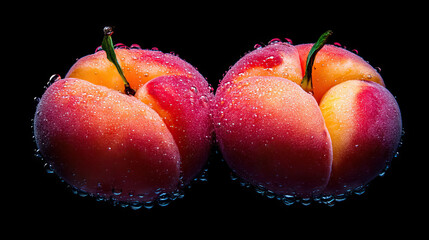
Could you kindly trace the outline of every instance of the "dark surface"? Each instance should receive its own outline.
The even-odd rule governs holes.
[[[12,134],[5,139],[11,145],[4,150],[14,152],[5,161],[13,165],[1,169],[11,175],[4,183],[7,190],[2,197],[8,202],[3,205],[4,209],[14,209],[9,219],[13,226],[32,226],[42,232],[61,227],[68,232],[79,232],[83,229],[98,229],[102,232],[143,231],[154,231],[156,226],[159,235],[186,236],[196,230],[202,230],[200,238],[223,233],[225,229],[236,229],[242,233],[270,233],[279,228],[285,235],[295,232],[328,236],[338,234],[337,228],[347,230],[348,234],[360,233],[369,229],[377,229],[382,233],[406,228],[405,224],[415,222],[427,207],[424,198],[420,171],[424,171],[422,149],[418,144],[427,140],[417,140],[425,125],[416,122],[415,112],[418,105],[420,114],[425,113],[427,102],[416,99],[426,90],[425,76],[423,67],[417,72],[415,56],[420,49],[419,32],[412,29],[420,24],[413,16],[406,18],[400,17],[406,8],[394,7],[382,14],[383,6],[345,8],[340,11],[332,8],[319,12],[298,11],[273,5],[265,8],[263,3],[256,3],[244,8],[208,4],[200,8],[185,4],[178,6],[130,6],[114,5],[115,14],[103,14],[102,7],[94,7],[81,11],[65,11],[64,6],[20,15],[24,20],[17,25],[10,25],[11,41],[13,76],[3,80],[5,91],[11,93],[4,102],[16,120],[6,117],[13,124],[3,125],[6,132],[11,125]],[[34,156],[35,145],[32,139],[32,120],[36,104],[34,98],[42,95],[46,84],[52,74],[65,75],[71,65],[80,57],[93,53],[101,43],[103,35],[102,28],[107,25],[114,26],[113,42],[129,45],[136,43],[143,48],[155,47],[164,52],[173,52],[196,67],[215,89],[219,81],[231,65],[257,44],[265,45],[273,38],[291,38],[294,44],[313,42],[327,29],[335,31],[329,43],[339,42],[350,50],[357,49],[360,55],[375,67],[379,67],[388,89],[396,96],[401,109],[405,133],[399,155],[385,175],[374,180],[363,195],[352,197],[331,207],[315,203],[308,206],[297,204],[287,207],[279,201],[265,197],[230,180],[228,166],[221,161],[221,155],[215,153],[208,166],[208,181],[194,184],[186,191],[183,199],[176,200],[166,207],[155,207],[149,210],[143,208],[137,211],[73,194],[71,190],[54,175],[46,172],[40,160]],[[173,226],[179,227],[172,231],[166,231]],[[36,227],[36,223],[42,223],[42,227]]]

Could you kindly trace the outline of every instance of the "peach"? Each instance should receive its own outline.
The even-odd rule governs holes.
[[[314,62],[312,75],[313,91],[315,99],[319,102],[323,95],[331,88],[337,84],[349,80],[365,80],[375,82],[383,86],[385,86],[382,78],[378,72],[367,62],[362,58],[355,54],[343,48],[332,45],[325,45],[317,54]],[[302,67],[302,69],[306,69],[306,61],[309,52],[313,44],[303,44],[295,46],[299,53]]]
[[[213,96],[210,92],[207,86],[207,82],[185,77],[171,76],[161,76],[150,81],[137,90],[135,97],[156,111],[163,120],[171,133],[179,149],[181,157],[181,167],[184,184],[188,184],[200,172],[207,160],[210,151],[213,128],[212,121],[209,112]]]
[[[304,196],[310,196],[321,192],[328,182],[331,170],[332,158],[332,149],[330,137],[317,103],[312,96],[303,91],[299,85],[280,77],[251,77],[242,80],[228,89],[224,89],[216,93],[217,104],[215,111],[214,119],[217,139],[223,156],[232,169],[241,177],[254,185],[260,185],[281,195],[294,193]]]
[[[321,101],[320,106],[323,116],[332,140],[333,152],[334,158],[330,180],[325,192],[327,194],[343,193],[350,189],[356,188],[366,184],[380,173],[385,167],[387,162],[393,158],[394,151],[398,146],[402,129],[400,111],[395,99],[387,89],[376,83],[367,81],[350,80],[337,85],[331,88],[324,96]]]
[[[99,51],[78,60],[71,68],[65,78],[52,84],[43,95],[38,105],[34,120],[34,130],[36,142],[44,159],[50,164],[55,172],[71,186],[95,196],[127,202],[141,202],[154,201],[161,193],[170,193],[181,189],[195,178],[208,160],[213,129],[210,111],[211,102],[214,97],[206,80],[193,66],[176,56],[158,51],[138,49],[113,49],[113,45],[105,48],[105,41],[110,35],[106,34],[102,47],[107,51]],[[112,60],[112,54],[117,61]]]
[[[222,80],[215,94],[214,117],[216,138],[225,160],[232,170],[240,177],[254,185],[258,185],[279,195],[293,195],[303,198],[343,194],[368,183],[378,174],[393,157],[400,139],[402,128],[400,111],[395,99],[385,87],[384,82],[379,73],[358,55],[341,48],[325,44],[328,36],[333,33],[328,31],[314,44],[292,45],[281,42],[271,44],[248,53],[233,65]]]
[[[160,51],[137,49],[115,49],[119,64],[123,70],[123,72],[132,89],[138,89],[149,81],[159,76],[176,75],[191,77],[195,77],[195,81],[201,81],[206,82],[202,75],[192,66],[175,55],[164,53]],[[109,88],[124,92],[124,84],[120,75],[113,64],[107,59],[105,51],[98,51],[96,53],[82,57],[72,66],[64,78],[76,78],[83,79],[95,84],[105,86]]]
[[[136,98],[125,95],[114,90],[78,79],[68,78],[56,82],[48,88],[42,97],[38,105],[35,120],[35,137],[39,148],[44,158],[61,178],[74,187],[83,191],[107,198],[114,194],[124,193],[115,197],[119,200],[137,200],[144,195],[144,200],[151,200],[156,190],[172,191],[178,187],[180,174],[180,154],[173,137],[160,116],[151,108]],[[129,194],[135,196],[129,199]]]
[[[286,44],[272,44],[263,48],[257,49],[249,53],[239,60],[226,74],[220,84],[227,84],[239,81],[245,78],[256,76],[270,76],[286,78],[298,84],[300,84],[302,77],[301,63],[299,57],[299,52],[292,45]]]

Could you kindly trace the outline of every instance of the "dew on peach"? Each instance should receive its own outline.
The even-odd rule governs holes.
[[[270,196],[274,195],[288,205],[298,202],[306,206],[314,201],[330,205],[342,201],[352,194],[361,194],[372,179],[383,173],[397,151],[402,131],[402,122],[399,107],[395,99],[387,89],[378,69],[374,68],[354,51],[349,51],[342,47],[326,44],[327,38],[333,33],[328,31],[314,44],[293,45],[289,42],[283,42],[279,39],[274,39],[265,46],[255,45],[255,49],[248,53],[234,64],[222,79],[215,95],[214,116],[216,139],[227,164],[240,180],[254,187],[257,192]]]
[[[145,50],[135,43],[129,47],[123,44],[113,45],[110,36],[113,32],[105,30],[105,36],[101,48],[97,48],[96,52],[81,58],[71,67],[64,79],[54,74],[49,81],[45,91],[38,102],[33,123],[34,129],[34,139],[37,146],[37,155],[43,158],[49,171],[56,174],[80,196],[93,196],[99,201],[109,201],[116,205],[129,206],[133,209],[152,208],[154,204],[165,207],[173,200],[183,197],[183,188],[187,186],[202,173],[210,153],[212,138],[212,124],[210,110],[213,94],[205,78],[190,64],[175,55],[152,50]]]

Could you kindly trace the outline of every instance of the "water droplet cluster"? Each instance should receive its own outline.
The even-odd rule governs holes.
[[[345,193],[336,195],[324,195],[302,198],[304,197],[299,197],[293,194],[279,195],[267,189],[261,185],[254,185],[248,182],[240,177],[232,170],[230,170],[230,179],[234,182],[238,183],[241,187],[249,189],[269,199],[276,199],[281,202],[286,206],[299,205],[308,206],[312,204],[318,204],[325,205],[329,207],[333,207],[338,203],[342,202],[351,197],[363,195],[366,191],[370,184],[360,186],[354,189],[349,190]],[[385,176],[389,169],[391,165],[391,161],[387,162],[385,168],[379,173],[379,177]],[[394,159],[399,158],[399,151],[403,143],[402,139],[394,157]],[[402,137],[404,136],[405,132],[403,129],[402,133]]]
[[[238,183],[245,188],[251,188],[257,193],[266,197],[269,199],[277,199],[287,206],[298,204],[305,206],[311,205],[313,203],[323,204],[332,207],[337,203],[345,200],[352,195],[362,195],[368,186],[361,186],[349,191],[345,194],[335,195],[318,196],[307,198],[302,198],[292,195],[278,195],[269,190],[266,189],[262,186],[255,186],[238,177],[234,172],[231,172],[231,180]],[[111,189],[112,194],[108,198],[98,195],[91,194],[68,185],[72,192],[77,195],[83,197],[94,197],[97,201],[112,202],[113,205],[123,207],[128,207],[131,209],[136,210],[144,208],[149,210],[155,206],[166,207],[173,201],[184,197],[184,190],[180,189],[173,192],[166,192],[162,189],[158,189],[156,200],[147,202],[141,201],[137,201],[123,202],[118,200],[117,197],[126,194],[139,198],[144,198],[143,195],[136,196],[131,192],[126,193],[119,189]],[[52,174],[56,172],[51,165],[44,160],[40,153],[40,149],[35,149],[34,155],[38,158],[42,159],[43,164],[48,174]],[[200,175],[193,180],[193,182],[207,182],[208,167],[201,171]],[[132,44],[129,47],[121,43],[115,44],[115,49],[142,49],[138,44]],[[55,82],[61,79],[61,76],[57,74],[53,74],[49,79],[45,88],[47,88]],[[208,104],[208,98],[203,94],[198,101],[202,104]],[[268,42],[269,45],[284,42],[278,38],[274,38]],[[383,177],[390,166],[390,161],[379,175]],[[196,95],[198,91],[196,87],[191,87],[189,91]],[[257,44],[253,47],[258,50],[263,47],[261,44]],[[285,43],[292,44],[292,40],[285,38]],[[346,49],[346,47],[338,43],[334,43],[335,46],[341,47]],[[36,96],[34,99],[36,103],[41,99]],[[102,50],[101,46],[97,48],[95,52],[101,51]],[[358,50],[354,49],[351,51],[358,55]],[[399,157],[399,152],[396,152],[395,158]],[[153,51],[158,51],[158,48],[152,48]],[[379,73],[381,68],[376,68]],[[258,116],[255,112],[255,118]],[[357,144],[355,147],[359,147]],[[400,145],[402,145],[402,140]]]
[[[118,43],[114,45],[114,49],[140,49],[141,51],[142,47],[138,44],[132,44],[129,46],[126,45],[122,43]],[[101,45],[96,48],[95,52],[103,51],[103,49]],[[154,47],[153,46],[152,50],[157,51],[158,51],[158,48]]]
[[[91,197],[101,202],[109,202],[115,206],[128,207],[135,210],[143,208],[149,209],[155,206],[162,206],[160,207],[168,206],[173,200],[184,198],[184,190],[191,187],[192,183],[201,182],[207,182],[207,167],[202,169],[198,175],[193,178],[189,184],[185,185],[182,174],[180,177],[178,189],[170,192],[165,189],[159,188],[155,191],[156,197],[154,200],[146,201],[145,194],[135,194],[134,192],[124,191],[120,188],[114,188],[110,189],[110,195],[108,189],[106,195],[106,187],[101,182],[97,185],[100,190],[100,193],[90,193],[83,190],[68,183],[57,173],[54,166],[42,156],[41,152],[36,143],[36,136],[33,134],[33,141],[35,146],[34,155],[36,158],[41,159],[42,165],[44,166],[46,173],[56,175],[61,182],[65,184],[67,188],[71,189],[71,192],[82,197]],[[197,87],[191,86],[188,91],[191,95],[195,95],[199,98],[195,99],[202,105],[208,105],[209,98],[204,95],[203,91],[199,91]],[[53,74],[49,79],[44,88],[46,89],[56,82],[62,79],[59,74]],[[35,96],[34,101],[36,106],[40,103],[41,98]],[[133,200],[127,201],[122,201],[123,196]],[[86,185],[86,179],[82,179],[82,186]],[[31,119],[32,123],[32,127],[34,130],[34,119]],[[106,150],[111,151],[112,147],[109,146]],[[41,114],[37,110],[36,115]],[[68,81],[65,85],[69,85]],[[67,95],[62,96],[67,98]],[[96,101],[103,101],[100,99]]]

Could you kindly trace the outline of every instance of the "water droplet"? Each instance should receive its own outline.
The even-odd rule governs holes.
[[[295,196],[291,195],[284,195],[282,199],[282,201],[286,206],[290,206],[294,204],[295,202]]]
[[[274,44],[281,42],[281,39],[279,38],[275,38],[271,39],[268,43],[269,45]]]
[[[118,196],[122,194],[122,189],[120,189],[112,188],[112,194],[116,196]]]
[[[347,198],[347,194],[342,193],[344,194],[339,194],[334,197],[336,202],[341,202],[346,200]]]
[[[262,45],[260,44],[255,44],[254,47],[254,49],[258,49],[262,48]]]
[[[198,92],[197,88],[194,86],[193,85],[190,89],[191,92],[195,94],[199,93]]]
[[[44,164],[45,171],[49,174],[55,173],[54,172],[54,170],[51,164],[47,163]]]
[[[171,202],[171,200],[168,194],[167,193],[163,193],[159,195],[158,200],[158,205],[162,207],[168,206]]]
[[[391,163],[392,162],[387,162],[385,167],[379,174],[380,177],[383,177],[386,173],[390,167]]]
[[[292,45],[293,43],[293,41],[289,38],[283,38],[287,41],[286,42]]]
[[[205,107],[209,106],[208,105],[208,101],[209,101],[207,96],[203,95],[199,98],[201,104]]]
[[[128,49],[128,48],[125,44],[121,43],[118,43],[114,45],[114,49]]]
[[[148,201],[143,203],[143,207],[145,207],[147,209],[152,209],[154,206],[154,202],[152,201]]]
[[[352,52],[356,54],[357,56],[358,54],[358,50],[357,49],[353,49]]]
[[[361,186],[356,188],[353,190],[353,193],[356,195],[361,195],[365,193],[366,188],[365,186]]]
[[[230,174],[230,179],[233,181],[235,181],[239,179],[239,178],[235,173],[231,171]]]
[[[47,86],[49,86],[55,82],[61,79],[61,76],[58,74],[54,74],[52,75],[51,75],[47,83]]]
[[[398,158],[399,156],[399,151],[397,151],[394,156],[394,158]]]
[[[381,73],[381,68],[379,67],[377,67],[375,68],[378,73]]]
[[[142,49],[140,45],[138,44],[131,44],[130,49]]]
[[[330,204],[334,202],[335,198],[334,199],[333,195],[329,195],[327,196],[322,196],[320,199],[321,203],[325,204],[329,206]]]
[[[99,46],[95,49],[95,53],[103,50],[103,49],[101,45]]]
[[[312,198],[302,198],[300,201],[303,206],[309,206],[310,205],[312,200],[310,199]]]
[[[137,210],[142,208],[143,207],[143,203],[137,202],[131,202],[129,205],[132,210]]]

